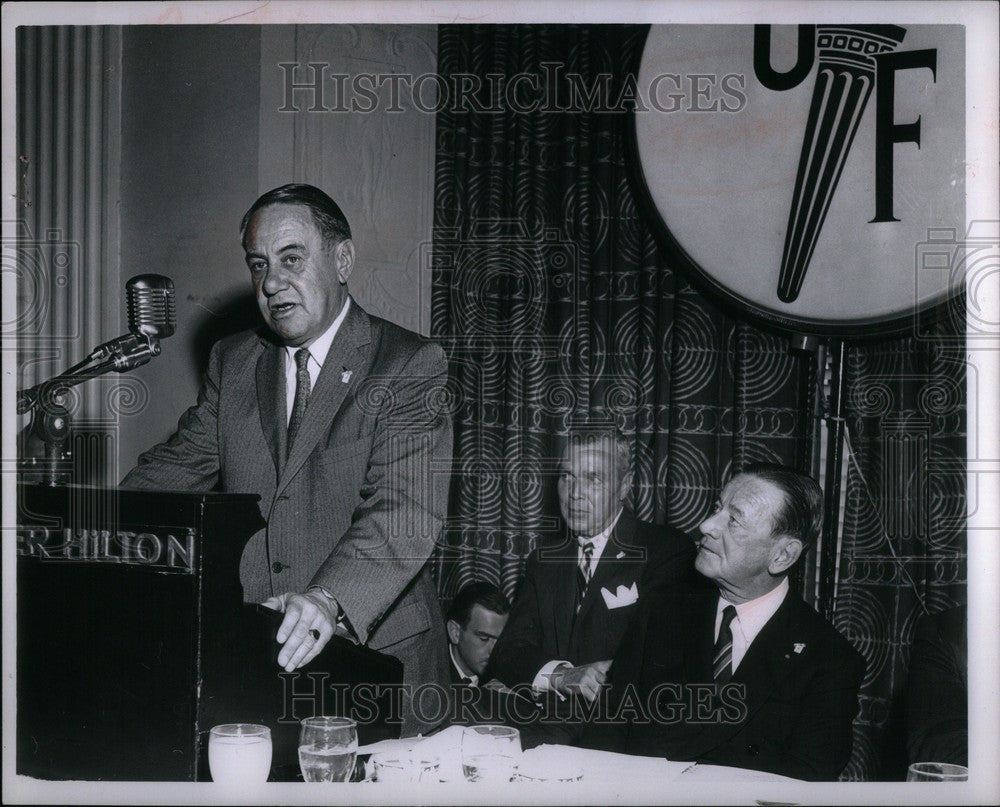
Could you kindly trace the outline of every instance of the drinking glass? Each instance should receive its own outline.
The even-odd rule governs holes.
[[[212,780],[216,782],[239,786],[267,782],[272,756],[272,745],[270,728],[261,725],[236,723],[217,725],[210,730],[209,743],[209,764]]]
[[[372,756],[375,782],[405,784],[427,782],[437,782],[439,773],[439,758],[435,756],[422,755],[417,752],[409,753],[398,753],[384,752]]]
[[[968,781],[968,768],[961,765],[947,763],[929,762],[918,762],[910,765],[908,770],[907,781],[928,782],[945,782]]]
[[[343,782],[349,779],[354,769],[358,744],[356,721],[345,718],[333,717],[313,717],[302,719],[298,751],[300,768],[305,782]]]
[[[467,781],[476,782],[510,782],[515,772],[521,753],[519,731],[514,728],[498,725],[478,725],[464,728],[462,739],[462,759],[463,773]]]

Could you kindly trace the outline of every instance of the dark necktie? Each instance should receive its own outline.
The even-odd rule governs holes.
[[[716,682],[722,684],[728,683],[732,676],[732,646],[733,640],[731,628],[731,623],[736,614],[736,608],[732,605],[728,605],[724,609],[718,638],[715,645],[713,665],[713,675]]]
[[[310,354],[308,348],[300,348],[294,355],[296,366],[296,387],[292,411],[287,430],[286,453],[290,453],[296,435],[306,410],[311,387],[311,381],[307,366]]]
[[[577,585],[578,583],[578,595],[576,609],[577,613],[579,611],[587,591],[592,575],[592,561],[594,549],[593,543],[587,542],[582,546],[583,556],[582,564],[578,566]]]

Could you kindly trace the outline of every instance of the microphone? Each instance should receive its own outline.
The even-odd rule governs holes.
[[[166,276],[154,274],[143,274],[131,278],[126,284],[129,331],[133,334],[140,334],[153,338],[163,338],[171,336],[175,330],[175,315],[174,286],[172,280]]]
[[[175,328],[174,284],[170,278],[156,274],[142,274],[129,279],[126,284],[127,307],[130,333],[100,345],[88,357],[93,361],[113,363],[110,369],[120,373],[134,369],[146,363],[161,352],[158,339],[173,335]]]
[[[68,388],[109,371],[126,372],[147,363],[161,352],[159,339],[171,336],[175,330],[174,284],[170,278],[155,274],[133,276],[126,284],[129,333],[99,345],[82,361],[57,376],[18,393],[17,412],[22,414],[34,408],[40,401],[52,399],[58,404],[57,396]]]

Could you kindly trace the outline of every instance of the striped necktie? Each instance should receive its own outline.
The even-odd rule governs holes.
[[[594,547],[593,542],[587,542],[582,547],[583,557],[578,568],[577,580],[578,588],[578,593],[576,611],[579,611],[585,597],[592,575],[592,562]]]
[[[294,355],[296,366],[296,387],[292,411],[287,430],[286,453],[290,453],[295,438],[306,410],[311,388],[311,381],[307,366],[310,355],[308,348],[300,348]]]
[[[715,645],[713,665],[713,677],[717,683],[722,684],[728,683],[732,676],[732,646],[733,640],[731,628],[731,623],[737,614],[735,607],[728,604],[724,609],[718,638]]]

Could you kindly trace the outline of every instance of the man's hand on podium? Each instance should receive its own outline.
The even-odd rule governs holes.
[[[283,612],[285,616],[277,632],[276,640],[283,645],[278,657],[278,662],[288,673],[308,663],[323,649],[335,631],[339,610],[337,603],[329,598],[320,590],[313,589],[303,593],[285,593],[264,601],[261,605]]]

